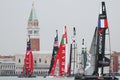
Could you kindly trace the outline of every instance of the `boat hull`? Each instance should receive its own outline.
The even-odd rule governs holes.
[[[101,76],[89,75],[78,75],[80,76],[75,76],[74,80],[120,80],[118,78],[110,76]]]
[[[35,78],[36,76],[35,75],[27,76],[19,75],[18,78]]]

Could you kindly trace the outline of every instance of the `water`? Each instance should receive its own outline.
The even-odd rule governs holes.
[[[0,77],[0,80],[74,80],[74,78],[46,78],[42,77],[30,78],[24,78],[12,77],[14,76],[10,77],[5,77],[7,76],[3,77]]]
[[[46,78],[42,77],[30,78],[24,78],[12,77],[3,77],[5,76],[1,77],[0,76],[0,80],[74,80],[74,78]],[[120,79],[120,75],[118,78]]]

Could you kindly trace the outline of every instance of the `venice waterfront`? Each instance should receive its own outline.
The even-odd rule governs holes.
[[[42,77],[30,78],[22,78],[14,77],[10,77],[2,76],[4,77],[0,77],[0,80],[74,80],[74,78],[46,78]],[[120,77],[120,76],[116,78],[119,78],[119,80],[120,80]]]
[[[1,78],[0,76],[0,80],[74,80],[74,78],[46,78],[42,77],[30,78],[22,78],[14,77],[10,77],[2,76]]]

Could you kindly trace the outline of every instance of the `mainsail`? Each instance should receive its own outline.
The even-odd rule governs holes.
[[[98,73],[98,67],[102,68],[101,69],[101,74],[103,74],[104,66],[109,66],[110,62],[108,58],[106,57],[105,56],[105,41],[106,35],[105,37],[106,33],[106,29],[108,29],[108,22],[106,12],[105,2],[102,2],[102,8],[100,9],[102,9],[99,15],[98,21],[97,32],[97,47],[96,51],[97,49],[96,54],[96,59],[100,60],[98,61],[96,61],[95,74]]]
[[[54,39],[54,43],[52,55],[51,62],[50,66],[49,73],[50,74],[52,68],[57,54],[58,52],[58,47],[59,49],[58,42],[58,30],[56,30],[56,35]]]
[[[88,75],[92,75],[95,69],[95,59],[96,61],[95,57],[96,53],[97,41],[97,28],[96,26],[95,30],[92,41],[89,53],[90,53],[91,57],[89,58],[91,58],[90,63],[91,66],[90,67],[87,71],[86,69],[86,74]]]
[[[82,60],[82,67],[85,72],[85,69],[87,65],[87,52],[84,42],[84,38],[82,41],[82,55],[81,53],[82,57],[81,56]]]
[[[65,31],[62,36],[61,42],[59,47],[58,52],[54,61],[54,63],[50,73],[50,75],[54,76],[53,75],[58,75],[61,76],[65,74],[65,62],[67,62],[65,61],[65,56],[66,56],[66,45],[68,41],[67,40],[66,26],[65,26]],[[55,74],[56,72],[57,74]],[[58,70],[59,69],[59,70]],[[56,70],[57,70],[57,71]],[[59,72],[58,71],[59,71]]]
[[[22,75],[28,77],[32,76],[34,68],[33,54],[32,53],[31,49],[30,38],[29,41],[27,43],[27,47],[25,56],[24,60],[24,64],[23,68]]]
[[[99,74],[99,70],[100,70],[102,75],[103,73],[103,71],[105,66],[109,66],[110,62],[110,60],[106,57],[105,56],[105,43],[106,33],[106,29],[108,29],[108,24],[106,12],[105,2],[102,2],[102,9],[101,7],[100,13],[98,19],[98,26],[96,27],[94,36],[91,48],[90,51],[91,49],[90,53],[94,56],[93,57],[95,60],[95,64],[91,64],[94,65],[95,65],[93,75],[98,75]],[[95,50],[97,51],[93,51],[93,49]]]
[[[105,45],[106,31],[108,28],[108,22],[106,12],[105,2],[102,2],[102,8],[100,9],[100,13],[98,19],[98,24],[96,28],[95,29],[95,30],[91,46],[90,50],[91,58],[91,65],[90,70],[92,70],[88,72],[87,70],[87,74],[92,75],[90,74],[97,75],[98,75],[100,70],[101,74],[103,74],[103,71],[105,66],[109,66],[110,64],[110,60],[106,57],[105,56]]]
[[[77,48],[76,35],[76,30],[74,26],[73,30],[72,43],[71,41],[70,48],[70,76],[73,76],[79,72],[78,69],[79,65],[78,67],[79,61],[78,63],[79,59],[78,58],[79,56],[77,52]]]

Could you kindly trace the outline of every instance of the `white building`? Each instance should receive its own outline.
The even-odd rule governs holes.
[[[0,76],[14,76],[15,74],[15,56],[0,56]]]
[[[18,54],[14,56],[0,56],[0,76],[13,76],[20,75],[22,71],[24,62],[24,55],[26,54]],[[37,76],[48,75],[49,67],[50,67],[51,55],[50,53],[37,53],[34,51],[33,55],[34,53],[34,74]]]
[[[34,53],[34,74],[38,76],[47,75],[48,75],[49,67],[50,67],[51,55],[50,53],[46,54],[42,53],[38,53],[40,54],[34,52],[33,55]],[[15,56],[15,64],[16,68],[15,71],[16,75],[20,75],[22,71],[24,62],[24,55],[20,54],[16,55]]]

